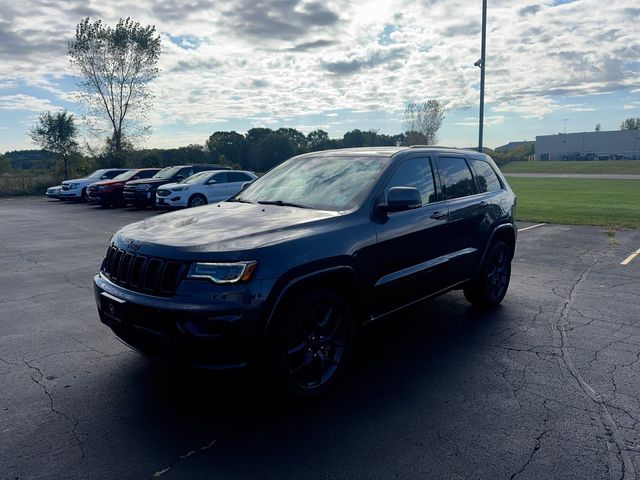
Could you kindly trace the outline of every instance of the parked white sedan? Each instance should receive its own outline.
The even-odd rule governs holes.
[[[197,173],[182,181],[161,186],[156,192],[156,206],[167,207],[193,207],[226,200],[242,190],[245,185],[253,181],[258,177],[253,173],[248,171],[226,170],[216,170]]]

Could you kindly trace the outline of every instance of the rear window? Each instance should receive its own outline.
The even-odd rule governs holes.
[[[231,182],[244,182],[251,181],[253,177],[251,177],[245,173],[239,172],[228,172],[227,177],[228,175],[228,181]]]
[[[494,170],[488,163],[481,160],[474,159],[470,159],[470,163],[475,175],[478,188],[481,193],[498,191],[503,188],[501,183]]]
[[[451,199],[463,197],[475,194],[475,186],[471,172],[464,158],[456,157],[446,157],[438,159],[439,168],[442,185],[443,194],[445,199]]]

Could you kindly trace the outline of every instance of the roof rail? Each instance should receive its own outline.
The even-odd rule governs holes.
[[[436,145],[410,145],[412,146],[408,146],[408,148],[433,148],[440,149],[461,150],[468,150],[474,147],[470,147],[467,148],[459,147],[442,146]]]

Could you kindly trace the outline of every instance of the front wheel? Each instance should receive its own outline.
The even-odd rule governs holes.
[[[207,198],[200,194],[195,194],[189,199],[188,203],[188,207],[196,207],[200,206],[208,204],[207,203]]]
[[[511,251],[505,242],[499,241],[491,245],[483,264],[479,276],[464,287],[464,294],[467,300],[474,305],[487,308],[496,306],[501,303],[505,296],[509,286],[511,270]]]
[[[324,290],[307,294],[296,301],[286,310],[282,327],[273,338],[272,372],[280,384],[284,386],[287,392],[298,398],[307,398],[316,396],[324,392],[334,384],[341,374],[352,352],[354,336],[354,322],[351,307],[343,297],[334,291]]]

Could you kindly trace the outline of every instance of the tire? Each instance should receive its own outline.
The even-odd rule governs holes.
[[[350,359],[353,349],[355,328],[352,309],[348,302],[339,294],[331,290],[321,290],[302,295],[284,308],[279,327],[268,337],[271,344],[268,363],[270,376],[287,396],[298,398],[312,398],[321,395],[333,386],[343,373]]]
[[[494,307],[500,304],[504,298],[508,289],[511,271],[511,252],[507,244],[501,241],[497,241],[490,246],[482,266],[478,277],[464,286],[463,290],[466,298],[472,305],[484,308],[489,308]]]
[[[193,194],[189,199],[188,203],[188,207],[195,207],[205,205],[208,203],[207,199],[204,195],[198,194]]]

